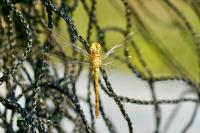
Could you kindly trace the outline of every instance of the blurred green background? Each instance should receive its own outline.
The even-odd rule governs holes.
[[[198,57],[196,47],[193,39],[190,33],[187,29],[185,25],[183,20],[163,1],[159,0],[129,0],[129,2],[133,11],[132,20],[133,28],[130,30],[134,32],[134,39],[144,59],[153,73],[155,77],[166,76],[183,76],[191,79],[198,82]],[[101,28],[110,27],[119,27],[125,30],[126,26],[125,15],[125,11],[124,7],[120,1],[114,0],[100,0],[97,4],[97,21]],[[194,31],[199,35],[200,31],[200,18],[198,15],[199,11],[195,9],[189,1],[174,0],[172,3],[184,14],[187,20],[192,26]],[[87,28],[89,20],[88,21],[88,16],[82,4],[79,4],[75,12],[72,16],[74,22],[77,27],[79,33],[86,39]],[[106,41],[110,48],[123,40],[123,36],[118,33],[114,32],[110,32],[106,34]],[[138,67],[140,71],[145,72],[132,46],[129,46],[130,48],[132,58],[131,59],[132,63]],[[65,25],[63,20],[59,28],[61,30],[60,35],[65,36],[67,33],[67,29]],[[129,72],[126,66],[119,67],[121,71],[125,72]],[[123,56],[123,50],[116,50],[115,54]],[[93,34],[92,41],[96,41],[95,34],[95,30],[91,33]]]

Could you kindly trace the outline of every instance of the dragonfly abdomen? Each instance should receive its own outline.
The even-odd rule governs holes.
[[[94,82],[95,94],[95,113],[96,117],[99,117],[99,68],[94,68],[93,73]]]

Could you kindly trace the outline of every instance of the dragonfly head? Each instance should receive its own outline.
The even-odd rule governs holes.
[[[101,47],[101,45],[99,43],[95,42],[93,43],[92,43],[90,47],[90,51],[91,53],[94,52],[98,52],[99,54]]]

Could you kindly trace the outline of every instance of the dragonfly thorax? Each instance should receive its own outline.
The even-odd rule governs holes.
[[[90,59],[91,65],[95,68],[99,68],[99,67],[101,64],[101,54],[100,56],[101,45],[99,43],[95,42],[96,43],[92,43],[90,47]]]
[[[95,53],[93,52],[97,53],[96,52],[100,53],[101,47],[101,45],[99,43],[95,42],[91,44],[90,49],[90,54]]]

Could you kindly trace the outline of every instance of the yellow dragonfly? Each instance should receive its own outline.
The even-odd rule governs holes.
[[[95,95],[95,115],[97,119],[99,116],[99,76],[100,66],[107,65],[111,63],[106,63],[102,64],[102,61],[108,57],[110,55],[117,49],[121,47],[124,42],[128,42],[128,41],[132,40],[133,32],[132,32],[127,36],[125,37],[124,41],[121,42],[117,44],[113,47],[106,53],[102,56],[101,51],[101,47],[100,43],[96,42],[94,42],[90,45],[89,52],[89,53],[85,50],[84,50],[75,44],[71,43],[62,42],[62,44],[66,45],[70,45],[76,49],[76,51],[77,51],[83,54],[88,60],[87,62],[82,62],[85,63],[89,63],[89,64],[91,67],[94,83]],[[52,33],[54,38],[58,38],[62,37],[63,41],[64,39],[65,38],[61,36],[56,33]]]

